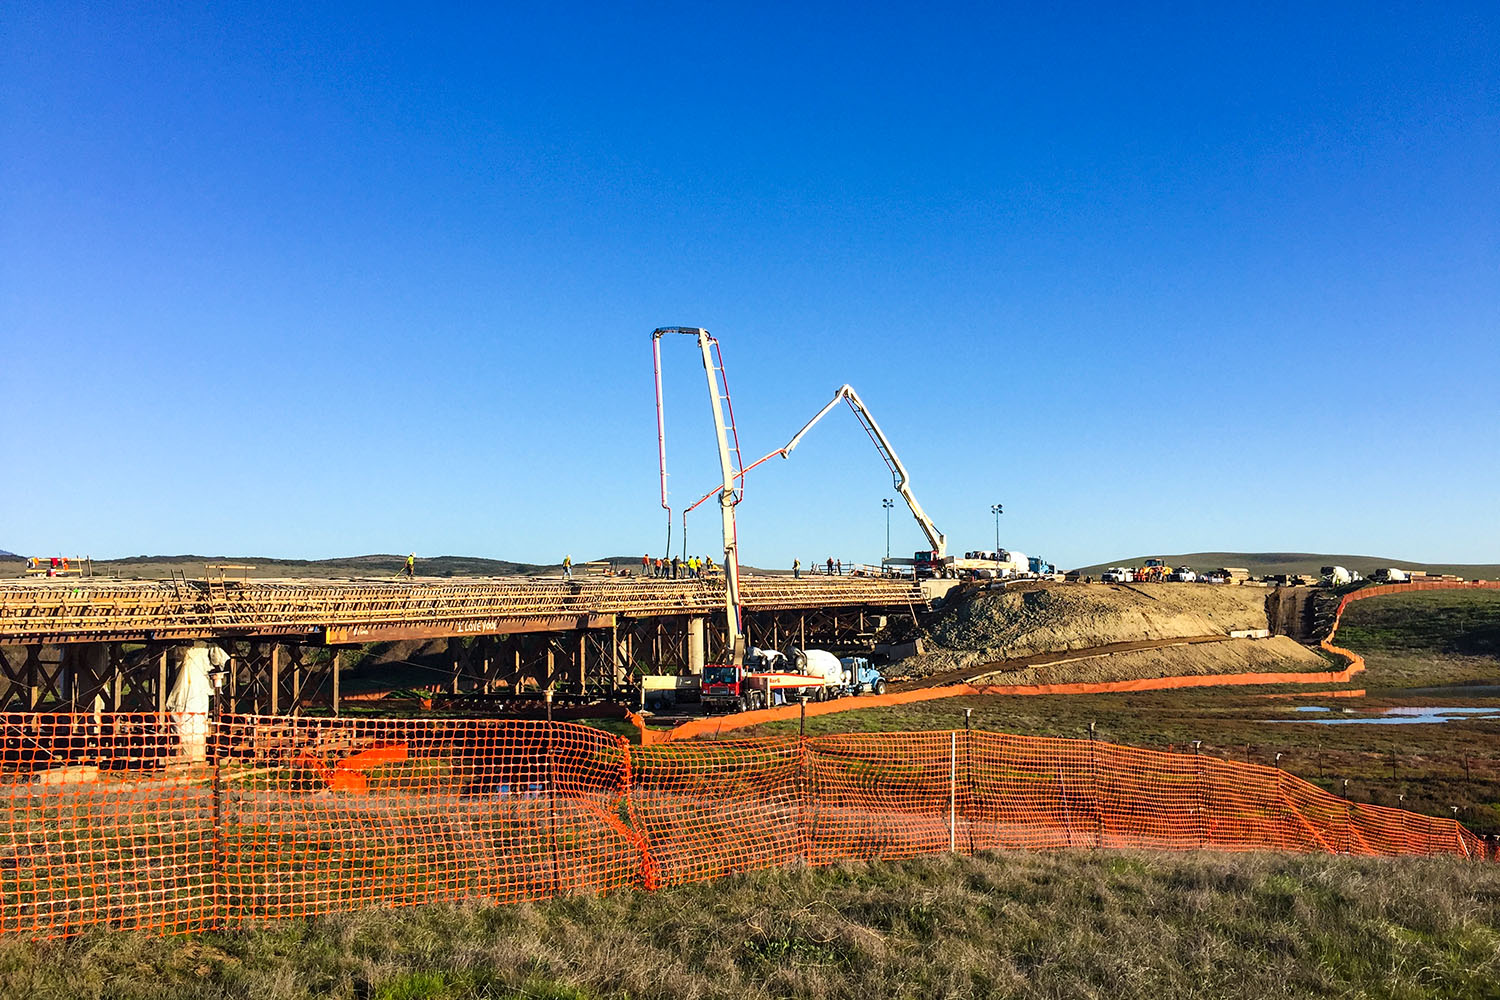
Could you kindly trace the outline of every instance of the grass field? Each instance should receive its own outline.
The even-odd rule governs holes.
[[[1068,851],[958,856],[758,873],[652,893],[630,892],[511,905],[437,905],[398,911],[371,911],[182,939],[103,931],[49,946],[0,941],[0,993],[29,1000],[336,997],[351,1000],[466,1000],[470,998],[961,998],[999,996],[1030,998],[1317,997],[1482,998],[1500,994],[1500,868],[1463,862],[1203,854],[1190,856]]]

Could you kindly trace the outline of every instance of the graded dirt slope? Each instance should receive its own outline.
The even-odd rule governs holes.
[[[926,637],[930,652],[899,662],[891,672],[896,676],[922,677],[984,663],[1061,650],[1081,650],[1131,641],[1223,635],[1239,630],[1268,628],[1265,605],[1267,591],[1263,588],[1182,584],[1107,585],[1103,584],[1051,584],[1014,587],[1003,591],[982,591],[953,598],[928,626]]]
[[[1335,668],[1333,664],[1315,651],[1284,635],[1263,639],[1239,639],[1130,651],[1013,670],[1001,670],[976,677],[972,683],[992,685],[1021,685],[1109,681],[1174,676],[1217,674],[1325,671]]]

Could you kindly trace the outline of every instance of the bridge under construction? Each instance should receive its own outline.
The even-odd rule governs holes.
[[[549,688],[580,696],[621,697],[641,674],[695,672],[726,653],[725,588],[722,580],[620,580],[605,578],[579,581],[476,579],[392,581],[259,580],[85,581],[39,580],[0,583],[0,710],[71,711],[163,711],[181,650],[198,641],[217,644],[231,656],[225,691],[230,711],[285,713],[340,709],[342,677],[365,644],[415,641],[444,649],[442,673],[430,686],[452,694],[499,694]],[[927,602],[912,582],[863,577],[747,577],[741,581],[741,624],[749,643],[775,649],[791,645],[853,651],[910,634]]]

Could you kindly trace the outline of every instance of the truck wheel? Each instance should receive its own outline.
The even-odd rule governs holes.
[[[753,706],[757,709],[766,709],[766,697],[764,693],[757,691],[753,696]]]
[[[886,682],[883,678],[876,681],[873,687],[874,694],[879,695],[885,695],[887,688]]]

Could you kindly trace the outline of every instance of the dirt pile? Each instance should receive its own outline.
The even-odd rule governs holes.
[[[894,676],[921,677],[982,663],[1053,651],[1087,649],[1119,642],[1229,634],[1237,630],[1267,628],[1264,590],[1259,588],[1174,584],[1127,585],[1083,584],[1056,584],[983,591],[956,597],[927,625],[926,636],[931,651],[895,665]]]

